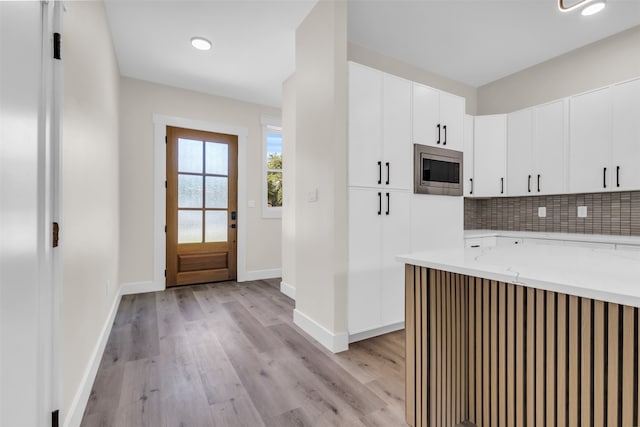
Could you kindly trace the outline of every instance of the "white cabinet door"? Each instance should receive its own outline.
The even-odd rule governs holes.
[[[506,115],[501,114],[499,115],[479,116],[475,117],[474,128],[474,196],[485,197],[503,196],[507,194],[506,171]]]
[[[440,122],[442,129],[442,146],[445,148],[460,151],[462,151],[464,146],[463,139],[464,120],[465,110],[465,99],[461,97],[440,91]]]
[[[387,188],[408,190],[412,188],[412,163],[413,153],[411,141],[411,82],[407,80],[384,73],[383,108],[383,167],[382,184]]]
[[[561,100],[535,108],[534,162],[534,176],[532,180],[532,189],[537,194],[561,194],[566,192],[566,164],[565,160],[566,132],[566,100]]]
[[[413,143],[425,145],[440,146],[442,135],[442,129],[440,129],[440,135],[438,135],[439,113],[439,91],[435,89],[413,82],[412,87],[412,113]]]
[[[520,196],[531,195],[535,189],[532,176],[533,172],[533,136],[534,132],[533,117],[533,109],[527,109],[508,114],[507,119],[508,133],[507,140],[507,179],[510,196]]]
[[[464,120],[464,143],[463,162],[464,196],[473,196],[474,157],[474,121],[473,116],[465,115]]]
[[[384,193],[384,200],[383,204],[385,208],[382,224],[382,274],[381,297],[382,304],[381,317],[382,325],[389,325],[404,322],[404,264],[396,261],[395,256],[410,253],[410,242],[411,230],[410,225],[411,193],[407,192],[390,191]]]
[[[381,286],[382,280],[380,272],[381,258],[382,220],[383,211],[378,214],[383,191],[374,189],[349,189],[348,238],[348,331],[352,334],[379,327],[381,323]]]
[[[383,73],[377,70],[354,63],[349,63],[349,106],[348,129],[348,177],[350,186],[370,186],[377,185],[382,169],[382,133]]]
[[[611,189],[616,190],[640,190],[640,79],[613,86],[613,155]]]
[[[569,159],[569,189],[572,193],[605,191],[611,188],[612,184],[610,177],[612,124],[612,115],[611,88],[605,88],[570,98],[570,136]]]

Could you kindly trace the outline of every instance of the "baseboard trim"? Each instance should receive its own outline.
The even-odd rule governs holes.
[[[261,270],[247,271],[243,274],[238,277],[239,282],[268,279],[277,278],[281,277],[282,273],[281,274],[281,269],[271,269]]]
[[[349,343],[353,343],[359,341],[371,338],[395,331],[404,329],[404,322],[400,322],[388,325],[387,325],[373,329],[352,334],[349,335]]]
[[[143,293],[150,292],[161,291],[165,290],[164,284],[157,284],[151,281],[145,282],[138,282],[126,283],[122,284],[121,289],[121,295],[126,295]]]
[[[288,283],[282,282],[280,284],[280,290],[282,293],[295,301],[296,297],[296,288]]]
[[[109,313],[105,321],[98,341],[93,351],[88,365],[84,373],[69,410],[64,419],[63,427],[76,427],[80,426],[90,395],[97,373],[113,324],[123,293],[122,292],[122,286],[115,297]]]
[[[348,350],[348,335],[346,332],[335,334],[330,331],[297,309],[294,309],[293,318],[295,324],[317,341],[326,348],[335,353],[336,353]]]

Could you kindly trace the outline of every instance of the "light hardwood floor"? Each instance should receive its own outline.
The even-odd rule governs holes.
[[[292,323],[293,301],[279,292],[277,279],[242,283],[230,282],[182,287],[160,292],[126,296],[122,299],[82,422],[82,426],[230,426],[258,427],[263,426],[404,426],[404,335],[402,331],[353,344],[348,351],[335,355],[324,349]]]

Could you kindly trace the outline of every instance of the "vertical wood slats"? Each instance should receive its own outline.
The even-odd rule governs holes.
[[[405,314],[407,339],[406,376],[406,421],[411,426],[449,426],[468,421],[478,426],[597,426],[640,425],[640,350],[640,310],[636,308],[419,267],[408,266],[406,270],[406,295]]]

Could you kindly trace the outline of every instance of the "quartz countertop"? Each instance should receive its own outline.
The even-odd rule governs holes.
[[[640,308],[640,251],[552,245],[512,245],[481,248],[459,248],[415,253],[398,256],[397,260],[403,263],[442,270],[541,289],[632,306]],[[522,233],[518,233],[518,237],[522,237]]]
[[[640,236],[630,236],[608,235],[573,233],[543,232],[509,231],[498,230],[464,230],[464,238],[500,237],[531,239],[540,239],[581,242],[598,243],[618,244],[633,245],[640,245]]]

